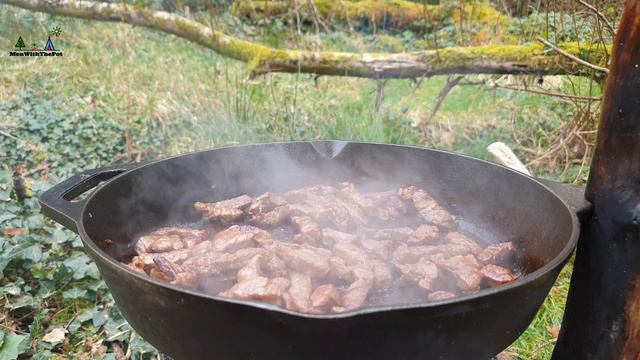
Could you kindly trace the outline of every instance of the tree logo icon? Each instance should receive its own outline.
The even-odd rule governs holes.
[[[62,33],[62,29],[56,25],[48,34],[47,41],[42,49],[37,48],[36,42],[31,43],[31,50],[28,49],[21,35],[19,37],[15,45],[15,51],[10,51],[9,54],[11,56],[63,56],[63,52],[55,47],[51,38],[53,37],[58,38]]]
[[[21,36],[20,36],[16,44],[15,43],[15,48],[19,50],[19,51],[23,51],[21,50],[26,47],[26,46]]]

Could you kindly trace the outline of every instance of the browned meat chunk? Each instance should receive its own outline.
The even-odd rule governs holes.
[[[179,285],[192,288],[197,288],[197,277],[195,273],[191,272],[186,272],[179,264],[173,263],[160,254],[154,258],[154,266],[150,272],[150,276],[159,278],[163,280],[168,281],[173,284]]]
[[[188,228],[172,227],[167,227],[156,230],[152,234],[159,235],[176,235],[180,237],[183,243],[185,248],[191,248],[200,242],[205,240],[208,234],[207,230],[201,230]]]
[[[430,224],[445,227],[452,227],[456,225],[457,221],[455,217],[443,207],[425,191],[412,186],[398,190],[398,197],[408,200],[411,199],[420,217]]]
[[[219,294],[219,296],[243,300],[257,300],[277,304],[281,301],[282,296],[289,286],[289,281],[281,278],[272,279],[262,276],[260,267],[261,265],[262,257],[259,255],[254,257],[238,272],[237,279],[237,283],[230,289]]]
[[[326,311],[331,308],[335,306],[339,306],[341,302],[340,295],[339,293],[333,284],[325,284],[317,287],[313,292],[310,297],[311,306],[319,310]]]
[[[363,232],[364,236],[376,240],[384,240],[403,241],[407,240],[410,235],[415,231],[409,227],[396,227],[398,228],[374,229],[364,229]]]
[[[223,231],[218,233],[217,233],[213,240],[213,243],[210,250],[218,252],[234,252],[243,248],[254,247],[265,244],[272,241],[270,234],[262,229],[253,226],[245,225],[234,225]]]
[[[445,300],[455,298],[458,296],[456,294],[448,291],[437,291],[430,293],[426,296],[429,301],[436,301]]]
[[[360,242],[363,248],[367,250],[371,253],[383,260],[387,260],[392,247],[394,242],[390,240],[381,240],[361,239]]]
[[[492,264],[489,264],[482,267],[480,271],[489,285],[494,286],[508,283],[517,280],[518,276],[514,274],[510,269]]]
[[[374,278],[374,284],[376,289],[380,290],[384,290],[390,288],[392,284],[393,280],[393,275],[391,269],[384,261],[373,260],[370,262],[372,267]]]
[[[213,203],[208,203],[196,202],[194,205],[195,210],[205,218],[211,220],[218,220],[227,223],[238,221],[243,219],[245,215],[243,209],[250,205],[252,202],[252,198],[246,195],[242,195],[234,198]]]
[[[341,312],[353,310],[361,307],[365,305],[368,296],[374,284],[375,276],[372,267],[368,264],[357,264],[353,269],[355,280],[348,288],[342,296],[342,305],[333,307],[333,312]]]
[[[287,205],[286,201],[283,197],[275,195],[272,193],[268,192],[256,198],[255,198],[247,209],[247,212],[251,215],[257,215],[269,212],[273,210],[278,207],[282,206]]]
[[[444,256],[435,256],[432,258],[435,263],[440,266],[442,270],[446,271],[455,277],[457,285],[461,290],[469,292],[478,291],[483,277],[482,273],[480,273],[480,265],[476,258],[472,255],[457,255],[444,260]]]
[[[304,244],[302,245],[278,243],[275,247],[276,254],[287,264],[287,266],[299,272],[308,274],[314,277],[321,277],[326,275],[330,269],[330,264],[331,252],[325,249],[318,248]]]
[[[358,236],[356,235],[339,231],[329,228],[323,228],[322,231],[322,241],[324,245],[330,248],[334,246],[337,242],[343,242],[350,243],[355,241]]]
[[[408,208],[405,202],[396,195],[395,191],[388,191],[386,192],[374,193],[366,194],[366,196],[371,202],[373,206],[365,209],[368,213],[372,214],[379,219],[385,221],[397,218],[407,213]]]
[[[312,245],[317,245],[322,235],[320,228],[318,224],[312,221],[311,217],[305,217],[295,216],[291,218],[291,222],[297,232],[293,240],[298,243],[306,243]]]
[[[341,258],[337,257],[332,257],[330,260],[330,270],[329,275],[331,278],[339,280],[345,282],[350,282],[354,281],[354,276],[355,276],[351,267],[347,265],[345,261]]]
[[[486,264],[488,263],[499,264],[506,262],[509,262],[509,258],[513,255],[514,247],[512,242],[504,242],[502,243],[494,244],[489,246],[480,252],[477,256],[478,260]]]
[[[469,237],[465,235],[458,232],[450,232],[446,237],[447,242],[453,244],[457,244],[466,246],[475,254],[479,254],[483,250],[481,246],[475,241]]]
[[[350,243],[342,242],[336,244],[333,248],[333,254],[338,257],[342,258],[348,265],[353,265],[366,263],[368,260],[368,255],[362,250],[357,246]]]
[[[438,268],[436,265],[425,257],[422,257],[417,263],[397,266],[402,274],[402,279],[406,281],[411,281],[416,283],[421,287],[430,291],[434,286],[434,284],[440,275]]]
[[[259,226],[268,227],[274,226],[283,222],[288,219],[289,213],[289,205],[284,205],[274,208],[273,210],[255,215],[252,215],[249,220],[251,224]]]
[[[312,311],[310,298],[312,289],[311,277],[309,275],[297,272],[292,272],[290,275],[290,286],[287,295],[285,298],[285,306],[290,310],[305,312],[310,312]]]
[[[440,237],[439,231],[438,227],[432,225],[424,224],[414,230],[410,235],[407,241],[408,244],[414,245],[427,244],[431,244],[439,241]]]
[[[253,258],[258,255],[261,255],[268,258],[270,255],[266,249],[258,248],[247,248],[241,249],[233,253],[222,253],[210,251],[205,251],[196,253],[194,247],[194,254],[182,263],[184,270],[207,274],[214,274],[237,270],[245,266]]]
[[[205,230],[185,229],[173,227],[169,227],[165,228],[162,228],[139,238],[134,248],[138,254],[145,253],[160,253],[178,250],[184,248],[190,248],[202,241],[206,238],[207,231]]]

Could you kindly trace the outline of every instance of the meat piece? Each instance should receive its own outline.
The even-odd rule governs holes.
[[[366,237],[376,240],[384,240],[403,241],[407,240],[414,231],[411,227],[398,227],[397,228],[375,229],[364,229],[363,232]]]
[[[275,195],[270,192],[268,192],[261,195],[253,200],[250,205],[247,209],[247,213],[254,216],[272,211],[276,208],[282,206],[287,205],[286,201],[283,197]]]
[[[430,301],[436,301],[445,300],[455,298],[458,296],[455,293],[447,291],[434,291],[436,292],[432,292],[427,295],[427,299]]]
[[[312,311],[310,298],[312,289],[311,277],[309,275],[297,272],[292,272],[290,275],[290,286],[286,297],[285,298],[285,305],[287,309],[302,312],[308,312]]]
[[[298,243],[305,243],[313,245],[317,245],[321,238],[322,234],[319,226],[317,223],[313,222],[311,218],[306,216],[302,217],[298,216],[293,216],[295,217],[291,217],[291,222],[297,232],[293,240]]]
[[[330,260],[330,271],[328,275],[332,278],[345,282],[353,282],[355,276],[351,267],[347,266],[346,262],[341,258],[333,256]]]
[[[361,307],[365,305],[368,296],[374,284],[375,276],[371,265],[364,263],[354,265],[353,270],[355,280],[342,295],[342,306],[334,306],[332,310],[335,312],[341,312],[353,310]]]
[[[381,220],[386,221],[396,218],[407,213],[408,208],[404,201],[398,197],[394,191],[386,191],[388,192],[372,193],[366,194],[366,197],[369,201],[370,206],[365,208],[366,211]]]
[[[421,287],[427,290],[433,289],[435,281],[437,280],[440,275],[438,268],[436,265],[425,257],[423,257],[416,263],[397,266],[403,275],[401,278],[406,281],[411,281],[416,283]]]
[[[466,246],[475,254],[479,254],[483,250],[481,246],[474,240],[468,236],[465,235],[458,232],[451,232],[445,236],[448,243],[463,245]]]
[[[282,259],[275,255],[271,255],[268,260],[264,264],[264,268],[271,276],[276,277],[286,277],[287,273],[286,269],[286,265]]]
[[[466,245],[454,244],[429,245],[415,246],[408,246],[405,244],[401,244],[394,252],[392,256],[392,263],[396,265],[410,264],[417,262],[420,258],[425,257],[429,258],[439,254],[446,258],[459,255],[468,255],[472,253],[470,248]]]
[[[338,203],[329,203],[322,206],[320,211],[316,214],[312,215],[316,221],[324,223],[328,223],[332,224],[339,229],[343,230],[347,228],[349,224],[350,216],[349,210],[343,205]]]
[[[154,257],[154,266],[150,272],[150,276],[159,278],[163,280],[168,281],[173,284],[193,288],[197,288],[197,277],[195,273],[185,271],[179,264],[173,263],[163,256],[159,255]]]
[[[513,255],[514,247],[512,242],[502,242],[504,243],[499,243],[488,246],[477,255],[478,260],[483,263],[488,264],[486,263],[501,264],[506,262],[510,262],[509,258]]]
[[[331,252],[325,249],[318,248],[304,244],[302,245],[278,243],[275,247],[276,254],[287,264],[287,266],[299,272],[308,274],[313,277],[321,277],[326,275],[330,269],[330,264]]]
[[[179,236],[182,241],[185,248],[191,248],[200,242],[205,240],[205,239],[208,234],[208,230],[201,230],[189,228],[173,227],[167,227],[156,230],[151,234],[158,235],[175,235]]]
[[[334,246],[337,242],[343,242],[350,243],[355,241],[358,236],[356,235],[339,231],[329,228],[323,228],[322,231],[322,241],[324,245],[330,248]]]
[[[152,235],[141,236],[135,246],[135,249],[138,254],[147,253],[159,253],[177,250],[184,248],[184,244],[178,235],[157,235]]]
[[[391,287],[393,279],[393,275],[391,269],[385,262],[377,260],[373,260],[370,262],[372,267],[374,279],[374,285],[376,289],[381,290],[385,290]]]
[[[443,207],[427,192],[414,186],[400,189],[398,192],[399,197],[407,200],[411,199],[420,217],[430,224],[445,227],[452,227],[456,225],[457,219]]]
[[[274,208],[273,210],[255,215],[252,215],[249,220],[251,224],[264,227],[270,227],[281,223],[288,219],[289,213],[289,205],[284,205]]]
[[[221,252],[234,252],[242,248],[255,247],[259,245],[263,245],[268,242],[272,241],[270,234],[263,230],[253,226],[247,225],[234,225],[223,231],[218,233],[217,233],[213,240],[212,251]]]
[[[424,224],[414,230],[410,235],[406,243],[413,245],[428,244],[436,243],[439,239],[439,231],[438,227],[432,225]]]
[[[333,187],[325,185],[316,185],[312,186],[309,186],[298,189],[292,190],[284,194],[286,201],[290,203],[303,203],[308,202],[312,203],[318,199],[321,203],[326,202],[334,197],[337,192],[337,189]]]
[[[283,294],[289,286],[289,281],[281,278],[271,279],[261,275],[261,268],[262,257],[259,255],[252,257],[243,268],[238,271],[237,282],[233,287],[226,291],[220,293],[219,296],[243,300],[257,300],[277,304],[281,301]]]
[[[191,249],[182,249],[163,253],[161,254],[165,259],[173,263],[178,264],[183,263],[186,259],[190,257],[192,253]],[[143,253],[132,258],[132,264],[137,267],[144,269],[148,272],[149,271],[148,266],[153,265],[155,257],[159,255],[159,254],[149,253]]]
[[[495,286],[508,283],[517,280],[518,276],[514,274],[510,269],[492,264],[488,264],[481,268],[480,272],[484,277],[487,282],[490,286]]]
[[[194,254],[182,263],[185,270],[209,275],[238,270],[243,267],[253,258],[258,255],[261,255],[268,258],[270,254],[266,249],[260,248],[247,248],[241,249],[233,253],[222,253],[211,251],[204,251],[196,253],[194,247]]]
[[[227,223],[238,221],[243,219],[245,215],[243,209],[249,206],[253,202],[252,198],[246,195],[242,195],[234,198],[213,203],[208,203],[196,202],[193,208],[205,218],[211,220],[218,220]]]
[[[331,308],[335,306],[339,306],[341,302],[340,295],[337,290],[333,284],[325,284],[317,287],[313,292],[310,297],[311,306],[317,309],[322,311],[326,311]]]
[[[381,259],[387,260],[392,247],[394,242],[390,240],[373,240],[364,238],[359,241],[362,247]]]
[[[461,290],[469,292],[478,291],[483,277],[482,273],[480,271],[480,265],[476,258],[472,255],[457,255],[444,260],[444,256],[434,256],[432,259],[440,268],[455,277],[457,285]]]
[[[353,265],[366,263],[368,259],[368,255],[357,246],[353,244],[344,242],[340,242],[335,244],[333,248],[333,254],[341,258],[349,265]]]

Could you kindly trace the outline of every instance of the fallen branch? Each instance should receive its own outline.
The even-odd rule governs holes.
[[[251,78],[272,72],[295,73],[312,73],[322,75],[347,76],[381,79],[386,78],[415,78],[443,74],[467,74],[471,73],[506,74],[567,75],[591,76],[594,64],[606,64],[607,59],[600,45],[568,43],[556,45],[556,49],[561,50],[563,55],[547,51],[543,44],[464,47],[454,47],[405,53],[350,53],[276,49],[227,35],[198,22],[175,14],[136,7],[130,4],[97,2],[78,0],[0,0],[0,4],[7,4],[35,11],[64,16],[103,21],[120,22],[141,26],[176,35],[210,49],[221,55],[248,63]],[[586,60],[580,60],[579,55],[585,56]]]
[[[588,67],[594,70],[608,74],[609,70],[606,68],[595,65],[587,61],[583,60],[576,56],[567,52],[548,41],[540,37],[537,37],[537,40],[541,42],[560,54],[578,63]]]

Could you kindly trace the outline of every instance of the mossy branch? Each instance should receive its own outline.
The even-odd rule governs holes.
[[[466,74],[475,73],[498,74],[532,74],[545,75],[566,74],[592,76],[593,70],[547,48],[544,44],[464,47],[455,47],[406,53],[350,53],[276,49],[224,34],[198,22],[175,14],[136,7],[129,4],[97,2],[77,0],[0,0],[0,4],[7,4],[35,11],[64,16],[103,21],[121,22],[145,27],[173,34],[213,50],[221,55],[248,63],[252,77],[271,72],[300,73],[371,78],[414,78],[442,74]],[[565,43],[556,46],[562,50],[592,64],[606,65],[606,55],[600,45]]]

